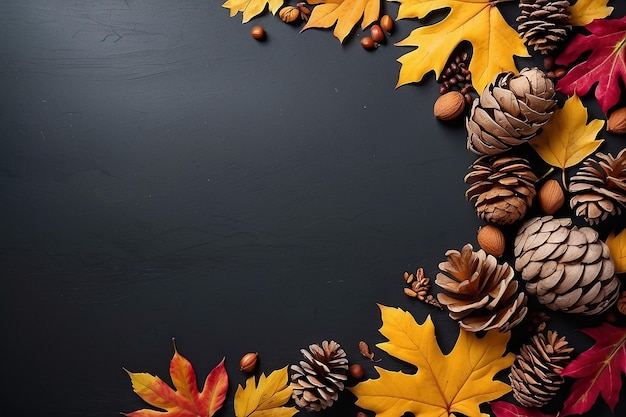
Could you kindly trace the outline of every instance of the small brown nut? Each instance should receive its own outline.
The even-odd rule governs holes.
[[[239,363],[240,365],[240,370],[243,372],[249,373],[253,372],[256,368],[258,361],[258,353],[251,352],[242,356]]]
[[[538,202],[543,212],[548,215],[556,213],[563,205],[565,200],[565,196],[562,188],[558,181],[551,178],[542,185],[538,192]]]
[[[460,116],[465,110],[466,101],[463,95],[457,91],[451,91],[440,96],[436,101],[434,105],[434,116],[438,119],[444,121],[450,121]]]
[[[263,40],[265,37],[265,31],[263,27],[261,26],[255,26],[251,29],[251,33],[250,31],[252,37],[257,40]]]
[[[364,371],[363,367],[359,364],[353,364],[349,366],[348,372],[351,377],[357,380],[358,380],[362,379],[364,375]]]
[[[361,37],[360,43],[363,48],[367,50],[371,50],[376,49],[378,45],[371,37],[367,36],[362,38]]]
[[[498,258],[501,257],[504,252],[506,243],[502,231],[496,226],[492,224],[481,227],[478,232],[477,239],[480,246],[485,252]]]
[[[300,9],[297,7],[291,6],[287,6],[282,8],[279,12],[279,16],[281,20],[287,23],[291,23],[295,21],[300,18]]]
[[[390,36],[394,25],[394,22],[390,15],[385,15],[381,17],[380,21],[380,25],[383,30]]]
[[[626,134],[626,107],[622,107],[615,110],[611,113],[608,119],[607,126],[607,131],[612,133],[619,134]]]
[[[379,43],[383,42],[385,38],[384,32],[380,26],[376,24],[375,24],[371,26],[370,31],[370,35],[374,42]]]

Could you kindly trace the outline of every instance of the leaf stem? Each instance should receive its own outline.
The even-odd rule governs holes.
[[[565,190],[569,189],[568,188],[566,182],[566,177],[565,168],[563,168],[562,171],[562,183]]]
[[[555,168],[556,167],[552,167],[540,177],[537,182],[541,182],[542,181],[547,177],[554,172]]]

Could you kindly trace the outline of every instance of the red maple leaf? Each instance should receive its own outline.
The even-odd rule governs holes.
[[[602,397],[613,411],[618,402],[622,385],[621,374],[626,372],[626,328],[613,326],[608,323],[604,323],[596,328],[581,329],[581,331],[597,341],[590,349],[583,352],[564,369],[560,375],[577,378],[572,387],[568,398],[564,404],[561,415],[582,414],[591,409],[598,397]]]
[[[620,80],[626,83],[626,16],[620,19],[597,19],[585,27],[590,33],[589,35],[577,34],[555,61],[560,65],[570,65],[578,60],[580,56],[591,50],[589,58],[571,68],[565,76],[558,81],[556,89],[564,94],[585,96],[597,82],[595,95],[605,115],[612,106],[618,103],[621,94]]]
[[[535,408],[529,408],[516,405],[503,401],[499,401],[497,402],[491,403],[491,408],[496,417],[555,417],[551,413],[550,415],[542,413],[539,409]]]
[[[223,360],[207,375],[202,391],[198,390],[196,374],[192,365],[188,360],[178,353],[174,344],[174,355],[170,363],[170,374],[175,390],[171,388],[162,380],[158,376],[154,376],[147,373],[133,373],[126,370],[131,379],[134,392],[149,404],[166,412],[147,409],[138,410],[124,415],[130,417],[154,417],[158,416],[179,417],[211,417],[221,408],[226,397],[228,385],[228,379]]]

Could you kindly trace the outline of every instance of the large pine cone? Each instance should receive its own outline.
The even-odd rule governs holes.
[[[615,303],[619,295],[620,283],[616,275],[608,246],[600,240],[597,232],[589,227],[576,228],[569,218],[557,219],[550,216],[532,218],[524,223],[518,232],[514,243],[515,269],[522,272],[522,277],[526,282],[526,292],[537,296],[538,300],[552,310],[589,315],[602,313]]]
[[[528,45],[533,47],[535,51],[539,52],[543,54],[548,54],[555,50],[567,37],[571,29],[570,20],[571,16],[569,8],[570,4],[570,0],[520,0],[519,6],[522,11],[516,20],[519,24],[517,29]]]
[[[580,169],[571,179],[569,190],[573,195],[570,201],[571,208],[575,210],[576,215],[583,216],[586,221],[593,225],[605,220],[610,215],[620,215],[626,208],[626,147],[615,158],[610,154],[596,153],[598,160],[587,158]]]
[[[291,365],[292,374],[291,378],[292,396],[298,406],[309,411],[319,411],[331,406],[337,399],[339,392],[344,389],[344,383],[347,379],[348,361],[344,350],[334,341],[323,341],[321,345],[313,344],[309,346],[309,350],[300,349],[305,359],[300,361],[298,365]]]
[[[564,337],[559,337],[556,331],[547,331],[547,333],[540,333],[533,336],[530,343],[523,345],[512,366],[509,376],[514,398],[522,405],[526,407],[542,407],[552,399],[564,382],[561,372],[570,360],[570,354],[573,350],[568,344]]]
[[[511,72],[500,73],[495,78],[483,91],[480,97],[474,100],[469,117],[466,122],[466,126],[468,134],[467,143],[467,148],[476,154],[485,155],[498,154],[524,143],[536,135],[541,127],[550,119],[557,103],[555,99],[554,85],[544,72],[536,68],[524,68],[517,77]]]
[[[518,293],[518,283],[514,278],[514,269],[507,264],[498,264],[497,259],[481,250],[474,252],[471,243],[463,247],[461,252],[454,250],[450,250],[446,252],[447,261],[439,264],[439,268],[442,272],[437,275],[436,282],[445,292],[437,294],[438,301],[448,308],[450,317],[459,322],[460,326],[466,330],[476,332],[485,330],[496,329],[507,331],[520,322],[525,316],[527,312],[527,296],[522,292]]]
[[[536,193],[535,185],[537,178],[532,171],[528,161],[522,158],[510,156],[481,156],[469,168],[470,172],[465,176],[464,182],[471,185],[466,192],[466,200],[473,203],[479,217],[487,222],[503,225],[511,224],[523,218],[531,205]]]

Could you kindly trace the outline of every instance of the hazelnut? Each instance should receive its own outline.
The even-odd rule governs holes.
[[[349,366],[348,372],[351,377],[357,380],[358,380],[362,379],[364,375],[364,371],[363,367],[359,364],[353,364]]]
[[[380,43],[384,41],[385,37],[384,33],[382,29],[379,25],[375,24],[370,28],[370,36],[376,43]]]
[[[394,22],[390,15],[385,15],[381,17],[380,21],[380,25],[385,32],[389,35],[391,35],[391,32],[393,28]]]
[[[607,126],[607,131],[616,134],[626,134],[626,107],[622,107],[612,111],[608,119]]]
[[[258,353],[251,352],[242,356],[239,363],[240,365],[240,370],[243,372],[249,373],[253,372],[256,368],[258,361]]]
[[[563,205],[565,200],[565,196],[562,188],[557,180],[551,179],[544,183],[538,192],[538,202],[543,212],[548,215],[556,213]]]
[[[279,16],[281,20],[287,23],[291,23],[297,20],[300,16],[300,10],[298,7],[290,6],[286,6],[281,9],[279,13]]]
[[[264,40],[265,36],[265,31],[263,27],[261,26],[254,26],[251,30],[251,35],[254,39],[259,40]]]
[[[361,37],[360,43],[363,48],[367,50],[371,50],[375,49],[378,45],[371,37],[367,36],[362,38]]]
[[[451,91],[440,96],[436,101],[434,105],[434,115],[438,120],[448,121],[452,120],[460,116],[464,112],[466,103],[464,95],[457,91]]]
[[[501,257],[505,249],[505,239],[501,230],[496,225],[487,225],[480,228],[478,232],[477,240],[480,246],[485,252],[498,258]]]

